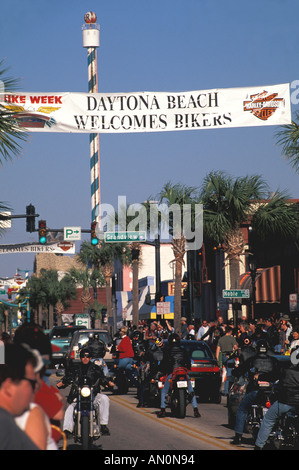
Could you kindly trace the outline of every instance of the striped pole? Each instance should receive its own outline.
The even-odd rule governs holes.
[[[82,27],[83,33],[83,47],[87,47],[88,63],[88,91],[91,93],[98,93],[97,74],[97,47],[99,47],[99,25],[95,23],[97,19],[95,13],[89,12],[84,15],[85,23]],[[100,205],[101,201],[100,194],[100,165],[99,142],[99,134],[94,133],[89,135],[90,143],[90,163],[91,185],[91,221],[98,223],[98,229],[100,229]]]
[[[99,134],[93,133],[89,135],[90,143],[90,161],[91,183],[91,220],[99,223],[100,190],[100,169],[99,146]],[[97,93],[97,53],[96,48],[88,48],[88,73],[89,93]]]

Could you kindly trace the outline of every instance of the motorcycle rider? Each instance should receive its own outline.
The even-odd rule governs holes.
[[[82,376],[88,377],[95,388],[94,406],[97,412],[98,424],[102,435],[111,435],[108,426],[110,401],[107,395],[100,393],[100,385],[107,387],[113,387],[114,383],[104,376],[102,368],[91,361],[91,354],[89,348],[83,348],[80,352],[80,356],[81,362],[79,366],[73,366],[68,369],[65,376],[56,384],[57,388],[66,388],[68,385],[77,383]],[[76,387],[72,387],[67,400],[69,404],[65,412],[63,424],[63,430],[69,433],[73,433],[74,423],[73,416],[76,403]]]
[[[162,418],[166,416],[165,407],[166,409],[166,395],[168,394],[170,386],[171,375],[174,369],[178,367],[183,367],[189,370],[191,369],[191,362],[186,351],[180,344],[180,339],[179,334],[173,333],[168,336],[168,343],[164,350],[163,360],[161,366],[161,371],[168,375],[167,377],[162,390],[161,395],[161,408],[158,414],[158,418]],[[188,391],[190,395],[193,395],[192,400],[192,404],[194,411],[194,417],[199,417],[201,416],[198,410],[197,400],[192,387],[190,380],[188,380]]]
[[[108,367],[105,361],[104,362],[104,357],[107,351],[107,348],[104,342],[100,338],[98,333],[93,333],[95,334],[91,334],[88,341],[85,345],[90,351],[92,356],[92,360],[96,361],[96,364],[102,366],[103,368],[104,375],[107,376],[108,374]]]
[[[237,411],[235,426],[235,437],[230,443],[236,445],[240,444],[242,440],[242,436],[247,415],[250,408],[255,402],[258,391],[258,381],[264,381],[273,382],[276,380],[278,372],[277,363],[273,355],[269,350],[269,346],[266,340],[259,340],[257,343],[255,355],[251,356],[237,367],[232,370],[232,375],[238,378],[253,370],[253,374],[249,374],[249,381],[247,386],[245,395],[242,400]]]
[[[134,385],[138,386],[137,374],[137,370],[135,366],[135,362],[134,357],[135,356],[131,340],[127,334],[128,330],[125,326],[120,329],[120,336],[121,340],[117,346],[116,345],[116,350],[119,355],[118,368],[116,374],[117,379],[124,370],[130,372],[130,378]]]
[[[139,392],[138,397],[139,401],[136,407],[141,407],[145,406],[145,401],[146,391],[149,385],[151,379],[156,377],[159,372],[159,368],[161,363],[163,359],[163,338],[157,338],[154,345],[145,351],[140,364],[139,373]]]
[[[276,422],[282,414],[286,413],[295,408],[298,412],[299,404],[299,346],[292,350],[290,357],[291,361],[291,365],[288,369],[283,369],[278,385],[278,398],[272,405],[264,416],[255,444],[255,450],[262,450],[265,445],[270,434]]]

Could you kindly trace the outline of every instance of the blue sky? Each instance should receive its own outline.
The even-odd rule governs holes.
[[[21,79],[20,89],[29,92],[88,92],[87,54],[82,45],[82,27],[86,11],[95,11],[101,28],[98,55],[98,72],[99,92],[181,91],[268,85],[299,81],[298,60],[299,29],[298,29],[299,0],[158,0],[62,1],[11,0],[2,3],[0,21],[1,59],[5,59],[11,76]],[[101,202],[116,205],[118,195],[126,195],[128,203],[144,201],[149,195],[157,194],[168,180],[194,186],[199,186],[206,174],[212,170],[223,170],[234,176],[259,173],[264,177],[274,192],[277,188],[287,190],[291,197],[299,198],[298,177],[282,156],[275,138],[276,127],[269,126],[265,128],[258,127],[137,134],[100,135],[101,187]],[[28,203],[34,204],[41,218],[46,219],[49,227],[79,226],[89,229],[91,216],[89,154],[89,139],[87,134],[41,134],[31,134],[20,157],[0,167],[0,200],[8,203],[16,214],[23,214]],[[0,255],[0,277],[11,276],[19,269],[32,269],[33,255]],[[1,240],[1,244],[37,241],[37,234],[25,232],[25,219],[14,219],[11,228]],[[291,90],[293,94],[292,113],[299,111],[296,89]]]

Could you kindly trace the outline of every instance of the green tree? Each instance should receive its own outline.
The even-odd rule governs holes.
[[[108,317],[112,317],[112,305],[110,283],[111,285],[111,280],[114,270],[114,262],[116,258],[120,259],[122,263],[127,264],[128,262],[128,253],[124,244],[116,243],[108,243],[102,242],[98,245],[94,246],[90,242],[85,241],[81,245],[78,257],[81,263],[86,266],[92,263],[93,268],[99,276],[101,276],[102,283],[104,278],[106,290],[107,312]]]
[[[230,271],[230,288],[239,288],[240,270],[240,256],[244,254],[245,244],[242,231],[242,226],[252,226],[256,237],[263,239],[275,235],[287,236],[294,235],[298,227],[298,211],[295,204],[289,202],[286,194],[279,191],[271,195],[267,184],[261,176],[257,175],[234,178],[223,172],[219,171],[209,173],[204,179],[199,196],[199,200],[203,205],[204,212],[203,219],[204,236],[216,243],[223,245]]]
[[[169,229],[171,237],[171,242],[174,256],[175,268],[174,306],[174,328],[176,332],[181,332],[181,295],[182,287],[183,267],[185,263],[184,259],[186,251],[186,238],[184,233],[183,220],[183,207],[187,204],[194,207],[196,198],[196,194],[197,188],[179,183],[174,184],[170,182],[167,182],[158,195],[159,203],[168,205],[169,213],[167,216],[169,223]],[[163,224],[163,213],[162,216],[160,224]],[[179,213],[180,217],[176,217]]]
[[[276,133],[277,143],[282,146],[282,150],[285,157],[291,164],[296,173],[299,173],[299,125],[296,121],[292,121],[292,123],[288,125],[282,126],[280,130]],[[296,112],[296,118],[298,122],[299,119],[299,112]]]
[[[44,308],[48,308],[49,328],[52,328],[54,321],[54,311],[57,315],[59,324],[61,321],[61,312],[69,306],[69,300],[76,298],[77,293],[75,284],[65,275],[60,281],[57,270],[52,270],[42,269],[39,277],[35,276],[31,276],[26,285],[26,287],[20,290],[20,302],[22,302],[29,293],[30,305],[36,313],[40,305]]]
[[[103,283],[103,278],[101,272],[97,269],[90,270],[87,266],[85,268],[79,269],[73,267],[69,271],[66,276],[66,279],[70,278],[73,282],[74,281],[77,287],[82,286],[82,291],[81,300],[84,306],[83,311],[87,314],[89,310],[89,306],[91,299],[90,288],[95,289]]]
[[[19,156],[22,149],[20,143],[26,140],[29,135],[17,125],[16,113],[20,110],[8,104],[4,106],[0,104],[0,155],[5,161],[10,160],[14,157]],[[2,97],[4,93],[12,92],[16,91],[19,85],[19,80],[7,76],[8,69],[4,65],[3,59],[0,63],[0,94]],[[3,161],[0,157],[0,164],[3,164]]]

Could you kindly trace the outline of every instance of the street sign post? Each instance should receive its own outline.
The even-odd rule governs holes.
[[[222,293],[222,297],[225,298],[250,298],[250,290],[248,289],[231,289],[227,290],[223,290]]]
[[[64,227],[64,241],[72,241],[81,240],[81,227]]]
[[[137,241],[142,242],[146,240],[146,232],[144,231],[124,231],[120,232],[104,232],[104,241],[107,242],[137,242]]]
[[[157,302],[156,305],[156,314],[158,315],[162,315],[169,314],[170,312],[170,302]]]

